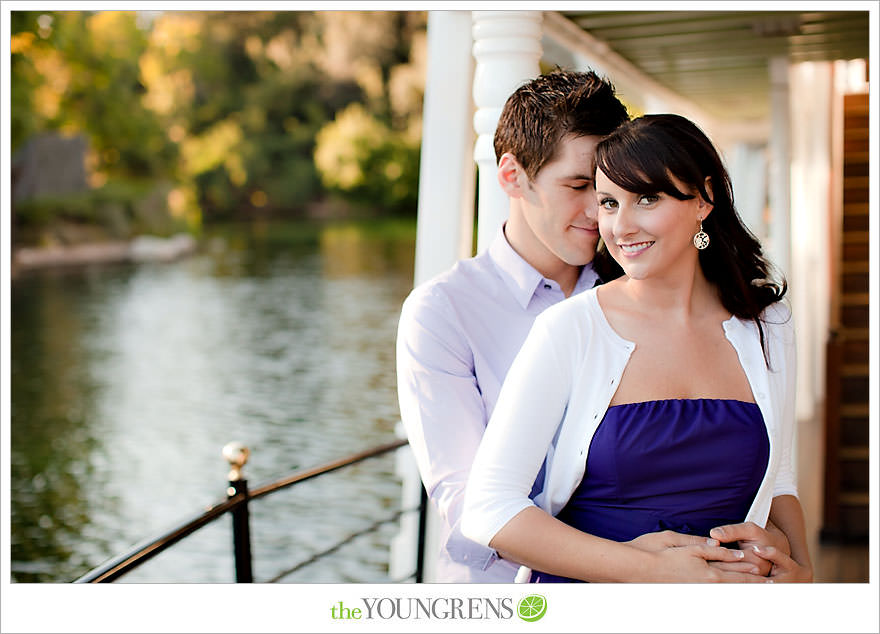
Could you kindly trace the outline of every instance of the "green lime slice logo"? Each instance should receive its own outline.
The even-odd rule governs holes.
[[[540,620],[546,612],[547,606],[545,597],[540,595],[530,595],[523,598],[518,605],[518,615],[523,621],[530,622],[534,622]]]

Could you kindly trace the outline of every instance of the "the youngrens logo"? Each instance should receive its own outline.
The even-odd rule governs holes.
[[[331,606],[331,618],[335,620],[388,620],[392,619],[409,620],[510,620],[516,615],[525,622],[539,621],[547,611],[547,603],[545,597],[538,595],[530,595],[522,598],[514,608],[514,601],[509,597],[470,597],[466,598],[454,597],[361,597],[361,604],[348,605],[341,600]]]
[[[540,620],[546,612],[547,606],[547,602],[545,597],[541,595],[529,595],[520,600],[518,604],[517,614],[523,621],[532,622]]]

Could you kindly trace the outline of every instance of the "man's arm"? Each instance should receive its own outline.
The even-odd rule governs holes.
[[[402,307],[397,339],[397,382],[401,417],[426,490],[444,522],[453,530],[458,524],[462,509],[464,490],[473,460],[485,428],[487,418],[474,369],[473,354],[454,312],[443,296],[433,288],[415,290]],[[492,555],[491,549],[485,549],[486,558]]]
[[[813,576],[812,565],[808,550],[804,518],[802,509],[798,498],[792,495],[782,495],[774,498],[770,512],[770,519],[786,536],[790,545],[790,558],[796,566],[786,562],[785,570],[780,569],[778,562],[774,562],[774,568],[769,575],[780,581],[812,581]],[[782,551],[784,555],[789,554]]]

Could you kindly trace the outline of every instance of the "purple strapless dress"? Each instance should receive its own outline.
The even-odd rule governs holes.
[[[733,400],[711,399],[671,399],[626,404],[609,407],[590,444],[584,478],[556,518],[587,533],[619,542],[628,541],[646,533],[670,529],[682,533],[706,536],[712,527],[744,520],[766,471],[769,458],[769,442],[760,409],[756,404]],[[531,582],[571,582],[569,578],[533,571]]]

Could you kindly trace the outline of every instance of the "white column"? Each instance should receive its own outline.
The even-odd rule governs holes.
[[[791,69],[791,117],[791,206],[792,210],[790,264],[791,299],[798,341],[798,417],[805,418],[821,405],[825,388],[825,345],[829,325],[830,269],[829,219],[831,212],[831,133],[833,81],[831,62],[810,62],[793,65]]]
[[[475,139],[471,121],[473,109],[470,93],[473,69],[470,11],[430,11],[428,15],[427,42],[427,67],[423,108],[423,124],[420,165],[415,271],[415,285],[420,283],[447,269],[465,254],[461,254],[461,243],[471,241],[473,220],[474,168],[471,151]]]
[[[790,254],[791,233],[790,168],[791,161],[790,144],[789,64],[786,57],[778,57],[770,60],[769,65],[770,82],[771,130],[769,141],[769,182],[768,189],[770,208],[770,232],[768,248],[768,254],[779,269],[786,275],[791,271]]]
[[[829,332],[834,235],[832,231],[835,205],[832,201],[834,161],[833,133],[842,134],[842,127],[833,131],[835,122],[842,126],[842,118],[835,118],[834,75],[831,62],[808,62],[792,65],[789,72],[790,94],[791,201],[789,299],[792,308],[797,346],[797,391],[796,414],[797,482],[804,513],[808,543],[811,550],[818,546],[822,515],[823,465],[825,454],[823,404],[825,400],[826,346]]]
[[[764,217],[764,212],[767,205],[767,173],[766,146],[762,144],[736,142],[725,156],[734,191],[734,199],[737,210],[746,225],[764,245],[768,236],[767,224]]]
[[[477,251],[481,251],[487,247],[508,214],[508,198],[501,189],[496,177],[497,167],[493,144],[493,137],[502,108],[510,94],[524,82],[540,74],[539,62],[541,57],[542,11],[473,11],[473,54],[476,61],[473,94],[477,110],[474,116],[474,126],[478,136],[474,150],[474,158],[479,166]]]
[[[470,11],[429,11],[427,30],[427,66],[424,98],[414,281],[416,285],[451,267],[458,259],[470,255],[474,207],[474,168],[472,152],[475,137],[471,123],[473,108],[471,97],[473,67]],[[389,574],[394,581],[410,575],[416,567],[418,536],[418,518],[416,513],[406,513],[401,517],[400,530],[391,543]],[[398,451],[396,469],[402,480],[402,508],[415,508],[419,502],[422,485],[411,449],[403,448]],[[431,506],[428,510],[424,571],[426,583],[434,580],[434,570],[440,546],[437,538],[439,518]],[[405,436],[402,424],[398,424],[397,436]]]

